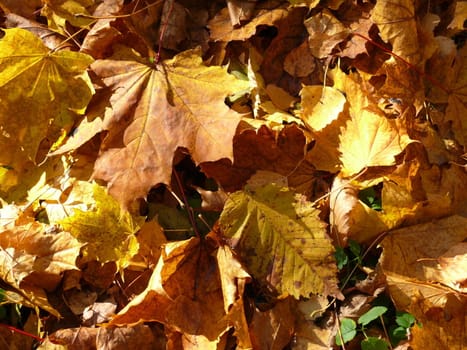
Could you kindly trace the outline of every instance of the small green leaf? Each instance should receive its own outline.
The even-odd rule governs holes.
[[[342,345],[341,338],[342,337],[343,342],[346,343],[353,339],[356,335],[357,331],[356,330],[356,324],[354,320],[345,318],[341,320],[340,329],[340,335],[339,332],[336,336],[336,345],[340,346]]]
[[[336,261],[338,270],[341,270],[346,264],[347,266],[348,260],[349,260],[347,255],[342,247],[336,247],[336,250],[334,254]]]
[[[362,341],[361,344],[361,349],[364,350],[387,350],[389,349],[388,344],[385,340],[374,337],[368,337],[368,338]]]
[[[361,247],[360,246],[357,242],[353,240],[349,240],[349,247],[350,251],[355,255],[353,256],[360,258],[361,251]]]
[[[407,338],[407,329],[403,327],[399,326],[398,327],[394,327],[390,328],[389,333],[390,339],[392,344],[395,346],[401,341]]]
[[[358,324],[360,324],[364,326],[368,324],[382,315],[387,311],[387,307],[381,306],[377,306],[373,307],[359,318],[358,320]]]
[[[416,320],[414,316],[410,314],[411,313],[397,311],[396,316],[396,323],[400,326],[406,329],[412,327]]]

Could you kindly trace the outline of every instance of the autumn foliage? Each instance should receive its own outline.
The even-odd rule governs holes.
[[[467,212],[467,46],[465,42],[465,1],[307,0],[267,1],[217,0],[1,0],[0,69],[0,284],[3,304],[20,305],[26,310],[14,333],[0,327],[0,338],[12,348],[72,349],[337,349],[336,341],[353,350],[369,335],[389,341],[390,313],[355,338],[343,338],[342,319],[353,319],[366,326],[365,312],[385,299],[391,312],[409,312],[418,322],[394,349],[460,349],[466,344]],[[345,260],[353,252],[354,262]]]

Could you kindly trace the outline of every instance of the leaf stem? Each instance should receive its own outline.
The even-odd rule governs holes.
[[[176,169],[174,167],[174,175],[184,203],[189,217],[190,222],[192,225],[195,234],[197,238],[200,238],[201,236],[197,228],[196,221],[194,214],[193,209],[189,204],[179,176]]]
[[[3,327],[9,329],[10,331],[18,333],[32,338],[40,342],[44,342],[45,340],[45,339],[30,333],[22,330],[10,325],[0,323],[0,327]]]

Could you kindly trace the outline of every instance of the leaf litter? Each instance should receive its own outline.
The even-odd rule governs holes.
[[[322,349],[337,348],[336,338],[355,348],[373,339],[389,345],[390,312],[409,312],[417,323],[399,346],[430,349],[459,348],[465,343],[466,263],[466,194],[465,53],[462,1],[453,1],[446,7],[400,0],[395,2],[239,1],[197,3],[192,1],[35,1],[2,1],[0,8],[5,17],[0,40],[0,141],[3,151],[0,163],[0,228],[2,312],[21,304],[23,321],[10,326],[30,334],[37,348],[162,349]],[[2,338],[12,347],[26,344],[22,333]],[[360,322],[359,317],[376,313],[386,323]],[[352,337],[339,338],[340,326],[352,324]],[[371,337],[362,342],[362,330],[355,325],[371,330]]]

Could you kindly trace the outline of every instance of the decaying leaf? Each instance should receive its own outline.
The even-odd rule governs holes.
[[[333,251],[330,241],[326,234],[325,225],[318,217],[318,211],[308,202],[303,197],[297,196],[287,188],[271,184],[249,189],[232,194],[226,204],[220,219],[221,228],[232,246],[238,253],[242,261],[248,267],[248,272],[265,284],[273,287],[281,294],[290,294],[297,298],[301,296],[307,297],[310,293],[331,294],[338,294],[336,287],[336,267],[331,255]]]

